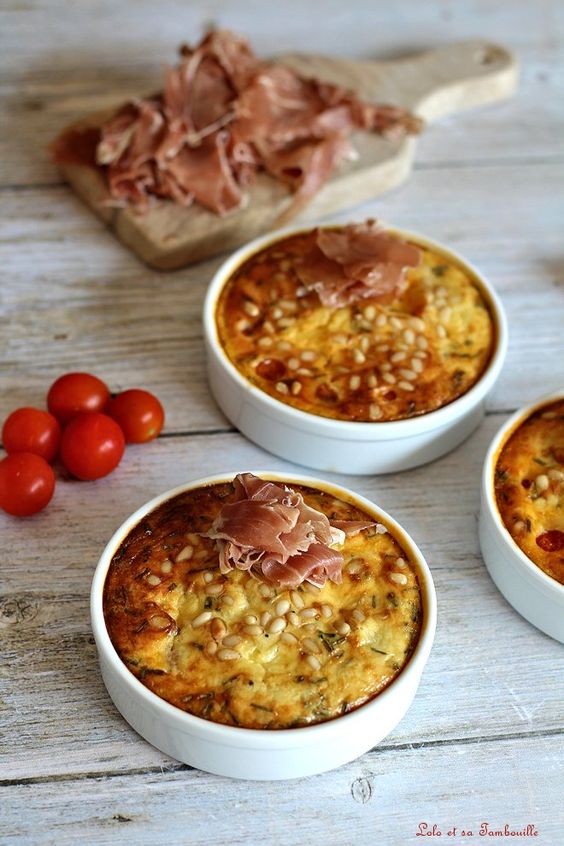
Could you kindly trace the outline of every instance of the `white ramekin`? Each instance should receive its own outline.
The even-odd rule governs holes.
[[[515,542],[503,522],[497,506],[494,488],[494,475],[500,451],[512,433],[535,411],[564,397],[563,391],[542,398],[516,412],[501,428],[494,438],[487,453],[483,467],[479,529],[480,543],[483,559],[492,579],[505,598],[518,613],[543,632],[564,643],[564,586],[548,575],[532,562]]]
[[[469,391],[446,406],[418,417],[390,422],[359,422],[336,420],[304,412],[276,399],[247,381],[227,357],[219,341],[215,316],[217,302],[224,285],[238,267],[254,253],[275,241],[311,228],[300,227],[287,229],[256,239],[236,252],[222,264],[210,284],[204,305],[203,322],[209,384],[218,405],[229,420],[248,438],[272,453],[295,463],[327,472],[369,474],[400,471],[432,461],[456,447],[479,425],[485,413],[485,399],[498,377],[505,358],[507,346],[507,323],[502,306],[492,287],[481,274],[464,259],[444,246],[418,234],[395,228],[390,229],[404,238],[438,251],[460,265],[476,279],[489,305],[495,322],[496,340],[490,361],[483,375]]]
[[[232,481],[234,473],[224,474],[188,482],[155,498],[140,508],[122,524],[106,546],[95,571],[91,592],[91,619],[104,683],[117,708],[132,727],[154,746],[178,760],[208,772],[243,779],[287,779],[315,774],[340,766],[369,750],[390,732],[404,716],[414,697],[433,642],[436,624],[436,597],[431,573],[420,551],[406,532],[390,517],[370,501],[344,488],[314,478],[256,471],[257,475],[271,480],[312,486],[353,501],[388,527],[416,565],[420,583],[423,607],[421,633],[413,654],[396,679],[379,695],[356,710],[328,722],[287,730],[255,730],[221,725],[187,713],[166,702],[148,689],[133,675],[119,657],[109,637],[103,614],[103,589],[110,562],[124,538],[142,518],[166,500],[182,492],[207,484]]]

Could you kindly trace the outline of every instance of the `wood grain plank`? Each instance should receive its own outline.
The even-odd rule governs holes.
[[[312,77],[355,92],[362,100],[389,102],[418,114],[430,123],[443,116],[508,99],[516,92],[518,67],[515,57],[502,47],[483,40],[473,40],[428,51],[408,59],[371,62],[323,56],[315,53],[281,55],[281,62],[305,78]],[[289,189],[266,173],[259,174],[248,190],[248,205],[223,218],[196,203],[186,209],[170,202],[159,202],[141,214],[132,207],[110,209],[111,198],[105,175],[88,165],[60,164],[60,171],[76,193],[97,216],[104,220],[118,239],[149,266],[162,270],[174,270],[238,247],[273,228],[292,206]],[[342,164],[295,220],[297,224],[313,220],[320,214],[340,212],[348,208],[354,196],[355,202],[368,201],[404,182],[410,173],[418,138],[387,139],[370,132],[358,132],[351,138],[358,155],[353,160]],[[79,126],[100,127],[112,113],[88,114]],[[73,124],[62,132],[77,126]]]
[[[507,821],[514,830],[535,824],[539,837],[518,840],[522,843],[560,846],[564,822],[560,788],[564,766],[564,744],[561,736],[423,748],[390,749],[371,753],[331,774],[286,782],[273,792],[268,784],[229,780],[191,770],[9,787],[4,790],[3,842],[6,846],[36,844],[39,830],[43,846],[75,846],[77,841],[102,845],[125,841],[141,846],[177,843],[206,846],[211,842],[239,846],[260,842],[296,846],[305,842],[349,846],[371,843],[387,846],[415,843],[420,823],[437,824],[443,835],[437,842],[449,844],[475,844],[490,839],[477,835],[482,822],[488,821],[492,828],[502,828]],[[461,829],[472,829],[474,837],[460,837]],[[434,777],[421,782],[421,772],[434,773]],[[449,828],[456,825],[458,837],[448,837]],[[496,842],[509,842],[509,838],[491,838]]]
[[[145,743],[126,725],[109,700],[99,675],[88,615],[89,586],[97,558],[117,525],[146,499],[188,479],[211,473],[252,468],[291,469],[290,464],[274,459],[236,434],[165,439],[131,450],[116,474],[92,485],[62,480],[50,509],[25,523],[1,515],[0,526],[5,548],[12,550],[0,602],[0,622],[6,659],[0,677],[3,690],[5,742],[0,753],[0,771],[9,779],[77,773],[123,772],[168,764],[168,758]],[[384,744],[388,746],[522,735],[564,729],[561,706],[564,696],[564,655],[560,645],[526,623],[507,604],[494,587],[480,559],[476,524],[480,470],[484,452],[501,420],[493,416],[460,448],[433,465],[433,490],[429,490],[429,467],[378,478],[333,477],[377,502],[397,518],[418,542],[432,569],[439,599],[439,621],[436,642],[418,694],[407,716]]]
[[[48,382],[68,368],[97,370],[116,388],[141,382],[161,395],[168,412],[167,436],[148,446],[131,448],[115,476],[88,485],[61,479],[49,511],[22,523],[0,515],[1,558],[0,773],[26,783],[2,787],[0,841],[9,844],[207,844],[211,841],[242,846],[257,842],[345,846],[413,846],[419,821],[475,826],[481,821],[538,826],[537,846],[562,846],[562,648],[521,619],[495,590],[480,560],[475,523],[481,458],[507,410],[564,383],[561,206],[564,111],[562,106],[564,18],[559,0],[381,3],[291,0],[266,6],[259,0],[169,0],[126,3],[11,0],[0,8],[0,189],[3,201],[0,210],[0,417],[17,405],[42,402]],[[211,401],[203,378],[199,310],[207,282],[219,260],[167,277],[143,268],[61,187],[44,148],[64,123],[153,87],[180,39],[196,40],[210,19],[248,34],[261,55],[310,50],[359,58],[395,56],[485,34],[517,51],[523,69],[518,99],[442,122],[422,135],[413,179],[398,192],[350,212],[357,220],[370,213],[448,241],[484,270],[501,293],[511,324],[507,365],[489,402],[493,414],[463,446],[430,467],[392,476],[342,480],[375,499],[403,522],[427,555],[439,592],[439,625],[435,647],[413,707],[382,748],[333,773],[280,786],[227,781],[176,765],[136,736],[115,711],[99,679],[87,616],[89,582],[100,550],[118,522],[149,497],[192,475],[244,467],[288,467],[232,433],[184,437],[181,432],[213,431],[227,425]],[[445,846],[474,846],[487,838],[441,838]]]
[[[62,189],[4,193],[1,211],[2,235],[0,246],[3,277],[0,298],[0,418],[19,405],[41,404],[49,383],[67,369],[88,369],[101,374],[115,390],[140,383],[159,395],[166,409],[168,433],[229,427],[209,396],[204,371],[200,311],[206,287],[222,259],[216,259],[173,274],[160,274],[143,267],[119,245],[74,197]],[[355,208],[347,219],[361,219],[373,215],[444,241],[479,266],[498,290],[509,316],[510,348],[506,366],[489,402],[492,410],[514,408],[543,392],[556,389],[564,381],[563,290],[560,202],[552,187],[564,178],[564,164],[484,169],[417,172],[404,190],[379,201]],[[488,192],[486,215],[483,202],[484,191]]]
[[[158,28],[150,24],[153,7],[149,0],[136,3],[135,14],[122,6],[104,7],[104,13],[96,16],[96,4],[60,11],[60,0],[47,8],[37,1],[26,4],[26,14],[4,10],[2,29],[6,46],[0,58],[4,82],[1,89],[4,132],[0,138],[0,185],[50,183],[56,176],[44,150],[63,126],[91,112],[111,107],[128,98],[159,87],[162,62],[172,62],[178,41],[198,39],[203,27],[216,13],[218,22],[247,34],[261,56],[293,51],[312,51],[309,20],[314,11],[295,0],[282,10],[271,8],[267,27],[251,5],[225,0],[219,8],[165,1]],[[524,69],[517,101],[443,122],[424,134],[416,156],[419,163],[534,158],[539,161],[564,154],[563,116],[558,94],[563,82],[561,24],[556,0],[533,5],[524,2],[492,5],[485,0],[475,0],[470,11],[461,4],[447,7],[438,1],[422,4],[409,4],[403,16],[384,12],[358,0],[353,0],[346,15],[336,5],[324,6],[325,25],[316,33],[316,51],[353,58],[391,57],[474,37],[482,30],[490,40],[508,44],[517,50]],[[477,28],[476,20],[488,21]]]

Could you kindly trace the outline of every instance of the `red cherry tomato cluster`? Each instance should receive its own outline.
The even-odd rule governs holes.
[[[164,422],[164,411],[158,399],[149,392],[138,389],[127,390],[112,397],[106,384],[94,375],[83,373],[70,373],[62,376],[51,385],[47,397],[48,411],[27,407],[18,409],[10,414],[2,427],[2,443],[8,455],[0,463],[0,508],[14,516],[29,516],[43,509],[51,500],[55,485],[55,477],[50,464],[58,453],[65,468],[81,481],[98,479],[111,473],[118,465],[123,455],[126,443],[143,443],[158,437]]]

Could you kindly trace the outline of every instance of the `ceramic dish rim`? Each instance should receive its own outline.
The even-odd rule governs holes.
[[[498,509],[495,494],[495,483],[494,476],[497,463],[501,451],[513,433],[530,417],[544,406],[564,399],[564,390],[561,389],[543,396],[532,402],[519,408],[499,429],[492,440],[485,457],[482,474],[482,487],[483,501],[494,521],[496,527],[500,532],[500,537],[505,543],[509,551],[518,557],[520,562],[531,576],[544,586],[555,592],[564,605],[564,585],[546,573],[530,559],[515,541],[506,526]]]
[[[199,487],[233,480],[235,472],[216,474],[185,482],[151,499],[133,512],[114,533],[101,554],[92,582],[90,601],[92,627],[100,658],[109,661],[123,683],[132,694],[148,706],[157,709],[163,719],[172,720],[188,733],[196,733],[232,746],[264,747],[272,749],[285,748],[293,741],[300,746],[315,742],[351,726],[353,722],[367,718],[372,710],[377,711],[408,676],[420,674],[428,659],[434,639],[437,609],[435,589],[430,569],[417,545],[399,523],[373,502],[343,486],[299,473],[258,470],[250,471],[263,478],[293,484],[309,485],[357,502],[370,513],[380,516],[381,521],[393,530],[394,536],[409,553],[411,562],[415,564],[419,579],[423,609],[423,618],[417,643],[409,659],[400,672],[384,690],[353,711],[323,722],[296,728],[269,730],[222,725],[183,711],[152,692],[133,675],[119,656],[112,642],[106,626],[103,610],[103,594],[106,577],[113,555],[122,541],[143,518],[162,503],[185,491]]]
[[[339,435],[344,439],[384,440],[406,437],[419,432],[432,430],[455,419],[479,402],[492,387],[500,373],[508,347],[508,325],[503,306],[492,285],[478,269],[460,254],[440,242],[413,231],[386,224],[380,221],[386,230],[403,238],[439,252],[470,273],[488,304],[494,325],[495,335],[492,351],[486,367],[477,381],[465,393],[443,406],[412,418],[387,421],[353,421],[327,417],[304,411],[273,397],[247,380],[229,359],[219,339],[216,317],[217,305],[222,289],[237,268],[260,249],[292,235],[308,232],[316,228],[315,224],[289,227],[261,236],[240,247],[225,260],[216,271],[207,290],[203,311],[204,336],[219,363],[241,390],[250,394],[267,408],[275,418],[285,417],[287,424],[303,429],[318,429],[319,433]],[[329,229],[347,224],[325,223],[319,227]]]

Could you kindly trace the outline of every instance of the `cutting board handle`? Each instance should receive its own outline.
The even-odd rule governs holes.
[[[405,75],[405,89],[408,95],[406,105],[429,122],[444,115],[509,97],[515,91],[518,77],[518,65],[515,56],[502,46],[482,40],[474,40],[449,45],[401,60],[390,60],[390,70],[398,80]]]

